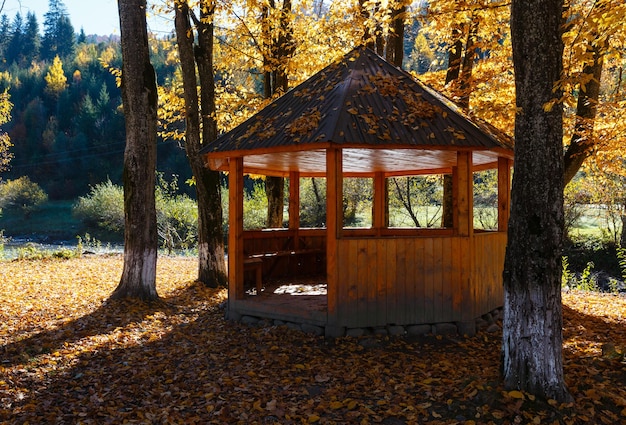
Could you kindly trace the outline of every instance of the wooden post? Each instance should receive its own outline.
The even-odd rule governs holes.
[[[459,151],[457,154],[457,166],[453,168],[454,218],[454,233],[459,236],[471,236],[473,233],[473,186],[472,163],[472,152]]]
[[[289,212],[288,210],[289,218],[289,228],[293,233],[293,246],[295,250],[300,250],[300,241],[298,229],[300,228],[300,173],[296,171],[291,171],[289,174]]]
[[[327,201],[326,223],[327,231],[326,239],[327,247],[327,315],[329,325],[337,322],[337,300],[338,292],[337,287],[338,283],[337,244],[337,240],[341,238],[343,225],[343,182],[342,159],[342,151],[338,149],[328,148],[326,155]]]
[[[289,229],[299,229],[300,227],[300,173],[296,171],[289,172]]]
[[[381,233],[381,229],[388,227],[389,220],[388,211],[388,199],[387,180],[383,172],[376,172],[374,178],[373,208],[372,215],[373,215],[372,222],[373,227],[376,231],[378,237]]]
[[[510,213],[510,201],[511,179],[511,160],[500,156],[498,159],[498,231],[505,232],[508,230],[508,224]]]
[[[229,164],[229,215],[228,258],[229,281],[228,294],[230,300],[236,300],[244,298],[244,274],[243,241],[243,158],[239,157],[237,158],[231,158]]]

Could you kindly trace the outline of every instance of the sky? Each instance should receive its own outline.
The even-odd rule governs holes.
[[[117,5],[117,0],[63,0],[75,30],[78,33],[82,27],[87,35],[93,34],[102,35],[114,34],[119,35],[119,21]],[[37,17],[42,32],[43,30],[44,15],[48,10],[48,6],[49,0],[4,0],[4,7],[1,13],[7,15],[12,22],[16,13],[20,12],[23,18],[29,11],[33,11]],[[150,17],[148,21],[149,30],[157,32],[173,27],[173,24],[168,23],[166,19],[155,17]],[[1,7],[3,0],[0,0]]]

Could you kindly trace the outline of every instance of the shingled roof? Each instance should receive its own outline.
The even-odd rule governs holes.
[[[346,154],[359,156],[358,151],[376,149],[379,162],[384,163],[385,152],[391,155],[389,161],[398,173],[402,167],[391,152],[395,150],[446,151],[466,150],[492,152],[481,159],[477,157],[479,163],[493,162],[497,154],[512,157],[512,140],[485,123],[471,119],[449,100],[403,71],[392,65],[368,48],[360,47],[353,50],[337,62],[327,67],[270,104],[245,122],[219,137],[215,142],[203,149],[209,160],[235,156],[264,155],[291,152],[290,158],[284,157],[282,165],[274,163],[274,172],[280,174],[299,166],[302,156],[296,152],[322,150],[333,145],[341,146]],[[432,157],[423,168],[441,169],[452,165],[453,156],[442,154],[436,162]],[[260,158],[257,164],[248,163],[249,168],[273,168]],[[352,172],[376,171],[369,167],[363,169],[355,163]],[[309,155],[309,173],[314,171],[313,156]]]

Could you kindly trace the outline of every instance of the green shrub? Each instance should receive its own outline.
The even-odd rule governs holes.
[[[52,251],[41,248],[35,244],[31,243],[28,243],[17,250],[17,260],[38,260],[54,258],[61,259],[65,259],[78,258],[82,256],[82,249],[79,247],[73,248],[62,248]]]
[[[616,249],[616,253],[618,260],[619,265],[621,272],[622,277],[626,282],[626,247],[619,247]]]
[[[326,178],[302,178],[300,181],[300,222],[302,227],[324,227],[326,222]]]
[[[157,225],[159,238],[161,242],[161,246],[171,252],[174,249],[189,249],[196,246],[198,230],[197,226],[198,222],[198,212],[196,202],[186,195],[181,195],[173,196],[157,192],[156,204],[157,212]]]
[[[13,180],[9,180],[4,183],[0,184],[0,208],[13,209],[20,209],[26,217],[44,203],[48,201],[48,196],[42,188],[38,184],[33,182],[26,176]]]
[[[267,213],[268,205],[267,196],[265,192],[265,186],[263,181],[258,181],[254,183],[253,190],[249,193],[246,191],[243,202],[244,216],[244,221],[243,226],[245,230],[260,229],[265,228],[267,224]]]
[[[171,182],[167,182],[160,173],[157,177],[156,199],[157,219],[157,228],[161,246],[169,250],[176,249],[189,249],[197,244],[197,206],[195,201],[185,195],[176,195],[177,188],[176,175]],[[82,220],[89,228],[100,228],[121,235],[124,229],[124,200],[123,187],[112,184],[109,180],[93,187],[87,196],[80,197],[73,211],[76,217]]]
[[[111,232],[119,234],[123,234],[124,224],[124,201],[123,188],[113,184],[109,179],[106,182],[98,184],[90,189],[90,193],[84,197],[80,197],[73,209],[74,215],[88,226],[94,229],[98,227]]]
[[[576,285],[576,289],[587,291],[598,291],[597,283],[592,274],[592,271],[595,266],[593,262],[589,262],[583,271]]]
[[[569,261],[567,256],[563,256],[562,259],[562,287],[569,287],[574,280],[575,278],[569,268]]]

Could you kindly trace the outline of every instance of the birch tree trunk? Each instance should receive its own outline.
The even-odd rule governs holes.
[[[512,0],[511,27],[516,86],[515,169],[512,185],[511,211],[504,271],[504,310],[502,356],[502,369],[505,388],[527,391],[541,397],[563,401],[572,400],[564,382],[562,353],[561,256],[564,220],[563,205],[563,127],[562,106],[558,103],[548,110],[543,108],[547,102],[560,96],[559,91],[554,92],[555,82],[561,78],[563,45],[561,35],[562,0]]]
[[[147,300],[157,299],[156,278],[157,249],[158,245],[155,200],[156,147],[157,129],[157,93],[155,72],[150,62],[149,55],[146,16],[146,0],[118,0],[123,65],[122,70],[122,96],[126,127],[126,142],[123,172],[125,221],[124,242],[124,262],[122,276],[119,284],[110,298],[132,297]]]

